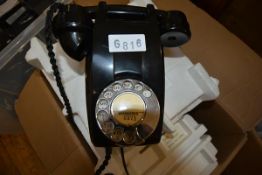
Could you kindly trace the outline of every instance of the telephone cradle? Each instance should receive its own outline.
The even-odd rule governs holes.
[[[86,57],[86,87],[89,131],[91,139],[94,145],[100,147],[111,146],[119,146],[142,145],[159,143],[162,133],[164,103],[165,77],[163,51],[163,47],[175,47],[180,46],[188,41],[191,36],[189,25],[185,15],[179,11],[168,11],[156,10],[153,5],[147,5],[147,7],[142,7],[122,5],[108,5],[104,2],[100,2],[97,6],[83,7],[72,4],[68,5],[56,4],[52,6],[47,17],[47,46],[50,57],[54,57],[52,50],[52,42],[54,37],[58,39],[63,49],[69,56],[78,61]],[[72,112],[68,99],[64,98],[65,103],[69,116]],[[51,60],[55,75],[59,74],[55,62]],[[61,78],[56,78],[57,82],[61,87]],[[60,86],[62,91],[61,96],[67,97]]]

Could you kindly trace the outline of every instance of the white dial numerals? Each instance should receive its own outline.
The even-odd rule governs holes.
[[[143,95],[148,98],[153,94],[148,90],[144,90],[146,91],[143,91]]]
[[[122,88],[120,84],[118,83],[113,85],[113,90],[116,91],[116,92],[121,90]]]
[[[123,138],[124,130],[122,127],[116,127],[111,135],[111,139],[116,142],[120,142]]]
[[[126,81],[123,83],[123,87],[127,89],[131,89],[133,86],[131,82],[130,81]]]
[[[113,94],[114,93],[110,91],[106,91],[104,94],[104,97],[108,99],[111,98],[112,98]]]
[[[104,122],[101,124],[102,130],[106,133],[112,133],[114,129],[114,123],[110,121],[106,122]]]
[[[103,111],[99,111],[97,114],[97,118],[99,122],[104,122],[109,120],[109,118],[110,118],[108,113],[107,112],[102,110]]]
[[[144,87],[140,84],[136,84],[135,87],[136,92],[137,91],[141,91],[143,88]]]
[[[103,99],[99,101],[98,106],[100,109],[106,109],[108,105],[108,102],[105,100]]]

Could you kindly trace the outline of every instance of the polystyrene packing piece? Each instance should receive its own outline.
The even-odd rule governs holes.
[[[76,61],[68,56],[64,51],[59,43],[55,43],[53,46],[54,48],[54,52],[56,56],[57,65],[58,65],[60,73],[61,73],[61,77],[64,83],[66,83],[79,76],[84,76],[85,72],[85,65],[84,60],[80,62]],[[54,81],[52,68],[50,63],[50,59],[47,52],[46,45],[41,41],[35,37],[31,39],[30,44],[31,48],[30,49],[27,53],[25,57],[27,62],[38,68],[44,72],[48,79]]]
[[[201,141],[192,151],[179,165],[175,165],[171,167],[162,173],[162,174],[173,175],[209,175],[215,168],[218,164],[216,157],[217,150],[211,142],[211,137],[208,135],[204,135],[201,139]]]
[[[200,63],[193,65],[191,61],[183,54],[179,48],[174,48],[170,49],[166,49],[165,52],[166,53],[165,58],[165,86],[165,107],[164,111],[166,120],[172,121],[173,124],[185,114],[194,108],[203,101],[212,100],[216,99],[219,95],[218,82],[215,78],[210,77]]]
[[[174,131],[171,133],[165,133],[162,138],[160,143],[156,145],[146,146],[133,147],[129,147],[125,148],[125,155],[128,167],[130,174],[143,175],[158,175],[162,173],[166,169],[175,164],[179,164],[184,159],[188,156],[194,147],[201,143],[200,137],[208,130],[202,125],[197,123],[190,115],[186,115],[174,125]],[[117,162],[121,162],[121,158],[119,154],[119,149],[114,149],[112,159],[112,164],[116,164],[112,169],[108,169],[108,173],[122,174],[124,172],[122,168]]]
[[[131,1],[127,4],[134,6],[140,6],[145,7],[148,5],[146,4],[150,4],[154,5],[155,8],[157,8],[155,4],[150,0],[129,0]]]

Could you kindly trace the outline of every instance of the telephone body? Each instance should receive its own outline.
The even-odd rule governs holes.
[[[86,57],[86,86],[89,131],[91,139],[94,145],[99,147],[112,146],[122,146],[151,144],[159,142],[162,134],[163,115],[164,103],[164,87],[165,83],[163,51],[163,47],[174,47],[182,45],[189,40],[191,35],[189,25],[185,16],[181,11],[169,11],[155,10],[153,6],[141,7],[121,5],[108,5],[104,2],[100,2],[98,6],[87,7],[83,7],[76,5],[60,5],[58,12],[52,20],[52,27],[54,35],[59,41],[62,47],[67,54],[74,59],[79,61]]]

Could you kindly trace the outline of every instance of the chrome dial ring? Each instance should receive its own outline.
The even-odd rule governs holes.
[[[160,118],[160,106],[157,98],[152,89],[142,82],[137,80],[131,79],[122,79],[114,82],[107,86],[100,94],[96,104],[95,115],[96,113],[96,120],[99,127],[105,136],[115,142],[119,145],[137,145],[141,144],[153,133],[157,126]]]

